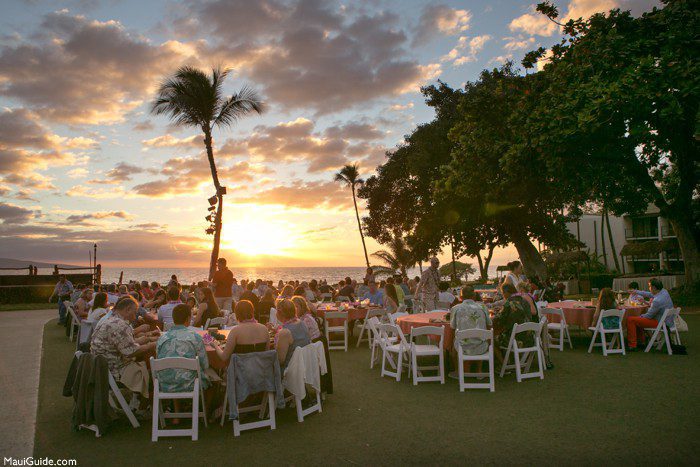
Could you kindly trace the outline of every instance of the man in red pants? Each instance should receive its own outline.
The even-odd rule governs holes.
[[[637,290],[635,292],[644,297],[652,299],[650,307],[646,313],[640,316],[631,316],[627,318],[627,336],[629,351],[634,352],[643,347],[644,333],[644,328],[656,328],[665,310],[669,308],[673,308],[673,302],[667,290],[663,288],[662,282],[656,278],[652,278],[649,282],[649,292]],[[665,323],[669,327],[673,325],[672,318]],[[640,344],[638,349],[638,339]]]

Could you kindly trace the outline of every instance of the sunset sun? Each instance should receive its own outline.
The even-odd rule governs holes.
[[[272,219],[242,218],[234,219],[224,225],[222,232],[222,248],[234,250],[246,256],[262,256],[266,255],[279,256],[285,256],[290,254],[290,250],[295,247],[297,243],[294,231],[283,222]]]

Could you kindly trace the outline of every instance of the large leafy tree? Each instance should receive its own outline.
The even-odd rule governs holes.
[[[160,86],[151,107],[152,113],[158,115],[165,114],[177,125],[199,128],[204,136],[204,143],[218,202],[214,223],[214,242],[211,256],[209,278],[214,274],[219,253],[222,223],[223,199],[226,189],[221,185],[218,175],[213,150],[212,133],[213,127],[227,128],[241,118],[254,112],[261,114],[264,109],[263,101],[254,90],[245,87],[227,98],[223,92],[223,82],[231,70],[214,67],[209,75],[199,69],[188,66],[183,66],[177,70],[173,76],[166,79]]]
[[[684,259],[687,283],[700,280],[700,229],[698,225],[698,183],[700,179],[700,49],[697,44],[700,27],[700,3],[696,0],[663,0],[664,7],[635,18],[628,12],[613,10],[606,15],[598,14],[585,21],[569,21],[564,27],[566,37],[551,49],[551,56],[537,80],[539,100],[523,120],[533,137],[529,143],[536,151],[547,154],[543,170],[562,174],[561,189],[584,194],[594,201],[602,201],[612,213],[641,212],[652,202],[673,227]],[[558,17],[557,8],[548,3],[538,5],[539,10],[556,22]],[[531,65],[544,51],[540,50],[529,55],[526,65]]]
[[[363,184],[364,180],[360,178],[358,165],[358,163],[345,165],[335,176],[335,181],[342,183],[350,187],[359,231],[361,238],[363,249],[367,267],[370,267],[365,241],[356,200],[356,194],[357,188]]]

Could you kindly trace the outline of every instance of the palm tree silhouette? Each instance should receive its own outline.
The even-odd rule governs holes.
[[[358,227],[361,237],[366,264],[369,269],[370,266],[368,256],[358,210],[356,199],[356,187],[364,183],[364,182],[359,176],[358,163],[345,165],[335,176],[335,181],[343,183],[347,185],[351,188],[353,201],[355,210]]]
[[[151,112],[156,115],[166,114],[176,125],[200,128],[204,135],[204,142],[215,188],[218,204],[214,222],[214,243],[211,256],[209,278],[213,276],[218,258],[221,234],[222,221],[223,199],[226,189],[220,185],[212,145],[212,130],[215,126],[221,128],[228,127],[244,116],[254,112],[261,114],[264,110],[264,105],[256,91],[245,86],[238,92],[227,98],[223,95],[222,86],[231,69],[213,68],[210,75],[194,67],[182,66],[173,75],[162,82],[152,103]]]
[[[414,253],[408,247],[404,238],[400,234],[395,233],[391,240],[387,245],[387,249],[376,251],[372,255],[385,263],[388,267],[375,267],[376,272],[380,273],[393,274],[396,270],[400,270],[403,276],[407,276],[406,270],[416,265],[417,260]]]

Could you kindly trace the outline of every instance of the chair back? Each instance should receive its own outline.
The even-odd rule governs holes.
[[[345,296],[340,296],[340,295],[336,297],[336,300],[339,302],[350,302],[350,301],[349,297]]]
[[[455,336],[455,342],[459,342],[468,339],[475,339],[486,340],[493,341],[493,330],[491,329],[486,330],[482,329],[465,329],[456,331]]]
[[[611,317],[615,317],[619,318],[619,328],[622,329],[622,322],[625,311],[624,309],[620,310],[621,309],[611,309],[607,310],[602,310],[599,316],[598,322],[596,324],[597,327],[600,327],[603,318]]]
[[[380,323],[379,327],[381,340],[386,338],[387,342],[390,337],[397,337],[400,343],[405,346],[409,346],[404,335],[400,328],[394,324],[384,323]]]
[[[421,336],[440,336],[438,346],[441,350],[443,347],[444,336],[445,328],[442,326],[421,326],[417,327],[412,327],[409,340],[410,344],[414,344],[414,338]]]
[[[181,369],[195,371],[198,379],[201,379],[199,361],[199,356],[194,358],[175,357],[161,358],[157,359],[153,357],[150,357],[150,364],[152,377],[154,386],[160,388],[158,380],[158,372],[168,369]]]
[[[542,321],[537,323],[533,322],[529,322],[518,324],[514,324],[512,336],[513,338],[517,335],[521,333],[528,332],[534,332],[536,337],[538,337],[541,330],[542,325]],[[546,323],[546,318],[542,318]]]
[[[208,329],[210,327],[218,326],[222,326],[226,324],[226,318],[224,317],[217,317],[215,318],[211,318],[207,319],[204,329]]]
[[[397,311],[398,312],[390,313],[389,312],[388,317],[391,324],[396,325],[396,320],[402,316],[406,316],[410,313],[405,312],[401,312]]]

